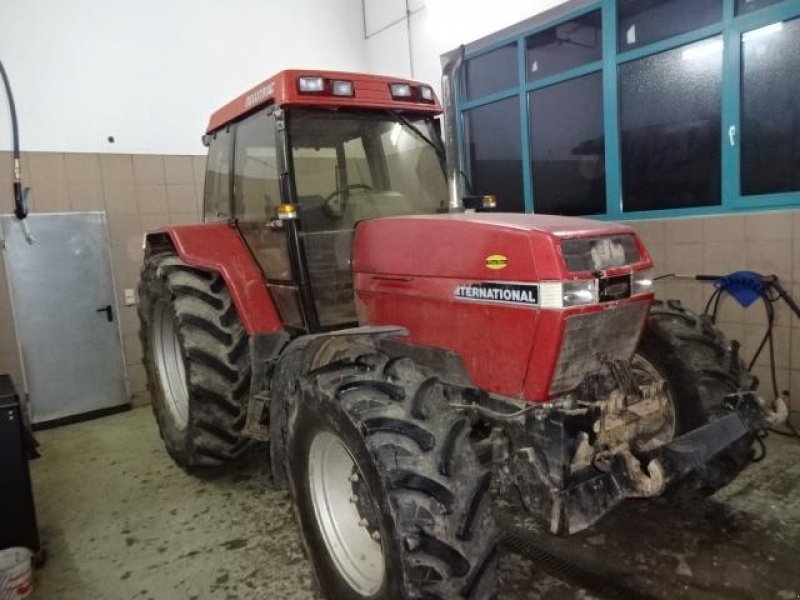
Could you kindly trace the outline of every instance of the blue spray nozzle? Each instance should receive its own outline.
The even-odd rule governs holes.
[[[768,286],[764,281],[762,276],[758,273],[750,271],[737,271],[722,277],[716,280],[713,285],[717,288],[731,295],[741,306],[746,308],[761,297],[766,291]]]

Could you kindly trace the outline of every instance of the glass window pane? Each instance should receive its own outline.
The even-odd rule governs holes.
[[[239,123],[236,127],[234,158],[234,183],[235,213],[238,219],[265,223],[275,217],[275,210],[281,200],[278,180],[277,157],[275,143],[275,125],[273,116],[260,112]]]
[[[720,22],[722,17],[722,0],[618,0],[618,43],[620,51],[625,51]]]
[[[204,218],[206,222],[226,220],[230,217],[230,172],[231,150],[231,136],[229,130],[221,130],[215,133],[209,144],[204,192]]]
[[[381,144],[385,150],[387,173],[392,189],[406,198],[414,198],[415,210],[427,213],[441,212],[446,209],[448,193],[446,187],[446,180],[443,174],[442,164],[434,148],[418,138],[407,137],[407,132],[400,124],[396,124],[390,129],[380,134]],[[416,124],[418,128],[430,139],[436,139],[437,133],[430,122]]]
[[[472,188],[473,194],[496,194],[498,201],[498,210],[505,212],[524,212],[520,131],[519,97],[514,97],[471,110],[465,113],[465,129]]]
[[[630,211],[712,205],[720,205],[721,165],[721,90],[723,43],[719,36],[624,64],[619,67],[621,147],[624,211]]]
[[[602,77],[598,72],[531,92],[529,99],[531,130],[534,212],[567,215],[583,215],[605,213],[605,180]]]
[[[429,142],[438,136],[433,119],[408,115],[401,121],[387,113],[364,111],[292,110],[289,126],[296,187],[304,233],[337,230],[352,230],[357,222],[365,219],[408,214],[433,214],[447,208],[447,187],[442,163]],[[420,194],[420,182],[428,188]]]
[[[324,326],[336,326],[356,322],[351,265],[351,250],[354,226],[362,220],[398,215],[433,214],[446,211],[448,196],[443,165],[430,143],[437,135],[434,118],[409,115],[400,120],[385,112],[369,111],[291,110],[289,122],[289,131],[300,214],[301,236],[320,323]]]
[[[792,21],[774,24],[744,33],[742,38],[741,155],[741,177],[742,195],[748,195],[800,191],[800,75],[800,18]]]
[[[467,60],[465,67],[465,88],[467,101],[483,97],[492,93],[518,86],[517,52],[515,43]]]
[[[737,15],[746,14],[753,11],[783,1],[781,0],[736,0],[736,7],[735,11]]]
[[[597,10],[529,37],[526,41],[526,63],[527,79],[531,81],[543,78],[602,58],[601,12]]]

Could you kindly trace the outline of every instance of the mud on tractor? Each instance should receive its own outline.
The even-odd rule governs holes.
[[[442,109],[431,88],[418,82],[348,73],[283,71],[214,113],[203,140],[209,145],[203,225],[165,227],[147,234],[139,294],[142,342],[155,415],[168,452],[188,472],[201,472],[234,461],[255,446],[268,444],[274,484],[290,490],[320,591],[329,599],[486,597],[493,592],[498,530],[492,510],[495,495],[511,489],[546,531],[564,536],[586,528],[626,497],[710,495],[746,467],[755,435],[775,420],[731,342],[708,320],[673,302],[654,301],[651,257],[631,227],[581,219],[465,210],[445,159],[437,118]]]

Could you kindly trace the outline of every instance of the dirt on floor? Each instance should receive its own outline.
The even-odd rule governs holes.
[[[31,464],[42,538],[50,560],[37,574],[33,600],[101,600],[312,599],[311,575],[286,492],[271,490],[266,455],[255,455],[216,478],[200,479],[186,475],[167,457],[148,407],[105,418],[37,433],[43,456]],[[662,502],[627,501],[593,528],[569,539],[567,550],[584,564],[605,565],[642,597],[662,599],[800,599],[800,442],[771,436],[766,459],[709,500],[678,508]],[[506,552],[500,559],[501,599],[588,599],[600,597],[549,575],[528,559]],[[523,514],[510,515],[519,526],[530,525]]]

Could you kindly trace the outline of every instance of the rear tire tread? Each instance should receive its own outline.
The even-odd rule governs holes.
[[[249,337],[242,326],[222,278],[219,274],[188,265],[171,252],[148,257],[145,261],[139,286],[139,315],[141,323],[140,333],[149,388],[161,435],[171,456],[184,469],[191,472],[203,471],[236,460],[253,446],[254,442],[244,437],[241,433],[245,423],[251,373],[249,350]],[[159,380],[150,344],[150,324],[157,302],[167,302],[173,311],[185,365],[189,398],[189,421],[185,430],[177,432],[159,389]]]
[[[650,361],[659,363],[673,373],[669,378],[676,398],[678,417],[678,435],[704,425],[722,410],[722,399],[729,394],[755,389],[757,383],[737,354],[736,343],[730,343],[708,318],[691,312],[678,301],[671,300],[664,303],[656,300],[648,318],[648,342]],[[707,464],[669,486],[668,495],[673,501],[692,502],[712,494],[732,481],[748,464],[753,441],[753,436],[749,434],[711,460]]]

